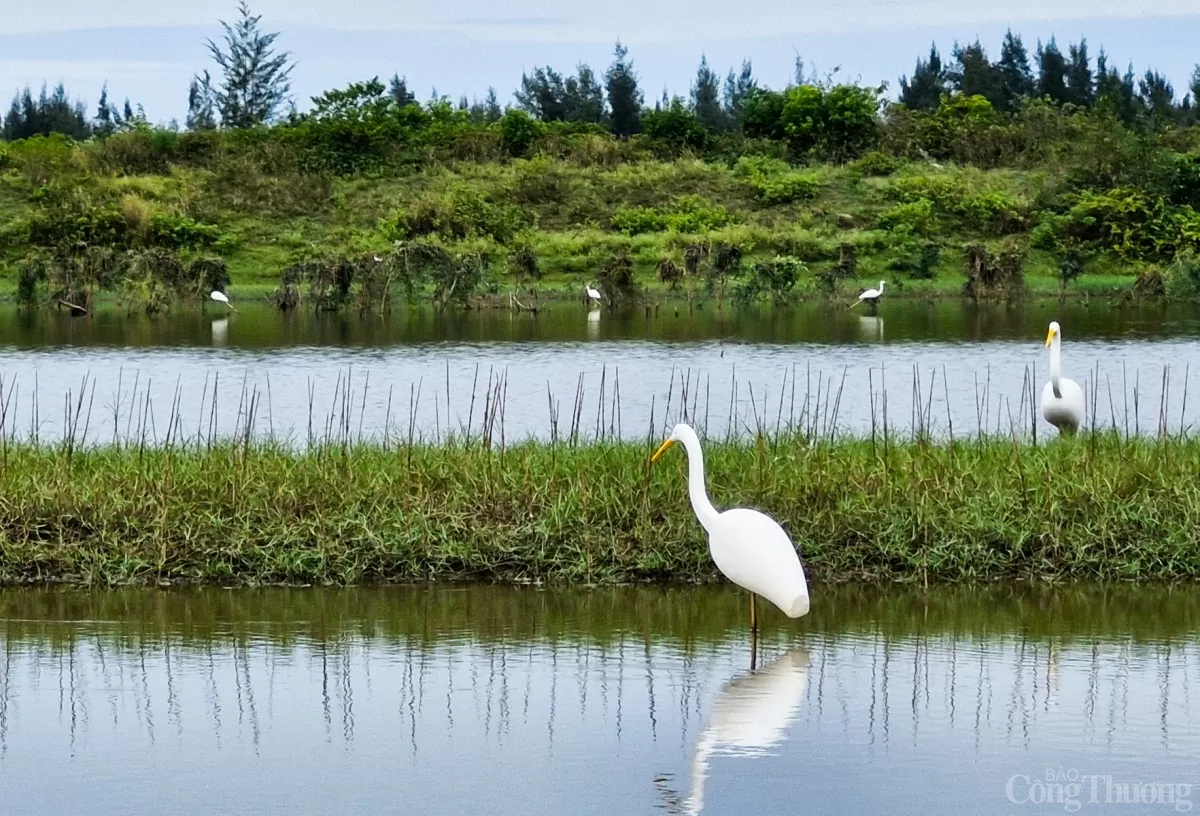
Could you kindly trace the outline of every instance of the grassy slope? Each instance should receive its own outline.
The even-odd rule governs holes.
[[[814,200],[770,206],[761,204],[747,179],[728,166],[691,160],[583,166],[559,160],[538,159],[511,163],[462,163],[449,167],[433,166],[404,177],[335,179],[326,186],[260,176],[250,169],[236,180],[203,170],[178,169],[168,176],[123,178],[91,177],[100,190],[142,202],[141,211],[175,211],[220,226],[231,240],[221,253],[231,264],[235,296],[260,296],[275,287],[280,269],[306,252],[364,253],[386,251],[391,244],[394,213],[446,198],[453,191],[516,207],[534,227],[529,235],[543,273],[541,292],[575,295],[616,248],[627,247],[634,259],[639,280],[651,292],[662,293],[653,268],[665,256],[682,263],[682,248],[698,238],[737,244],[751,260],[781,254],[797,256],[809,264],[809,278],[801,282],[801,292],[815,288],[812,275],[833,265],[839,243],[854,244],[858,257],[857,280],[843,284],[848,293],[886,278],[895,296],[957,295],[964,280],[961,246],[968,241],[996,242],[994,234],[966,232],[957,218],[941,215],[929,233],[943,248],[934,281],[912,281],[888,267],[898,254],[896,235],[876,228],[880,213],[896,205],[895,187],[908,181],[945,182],[961,192],[1002,192],[1028,206],[1048,182],[1046,173],[913,164],[888,177],[862,177],[854,168],[823,166],[807,171],[822,183]],[[659,233],[625,237],[608,227],[610,217],[622,206],[665,206],[682,195],[697,195],[730,210],[731,224],[700,236]],[[1137,270],[1114,267],[1092,270],[1071,287],[1096,294],[1127,291]],[[0,182],[0,223],[28,216],[28,184],[12,170]],[[1035,251],[1027,257],[1026,278],[1034,293],[1058,292],[1057,267],[1053,258]],[[487,289],[504,292],[514,285],[503,272],[507,248],[485,239],[468,239],[464,245],[493,253],[500,261]],[[0,249],[0,273],[9,292],[15,284],[14,269],[22,248],[10,244]],[[851,217],[853,228],[838,224],[841,213]]]
[[[686,500],[682,451],[648,468],[649,445],[597,443],[575,448],[525,443],[500,451],[458,444],[442,447],[337,447],[300,454],[267,447],[174,450],[101,448],[67,455],[65,450],[7,445],[0,461],[0,581],[63,581],[95,584],[169,582],[245,583],[452,579],[544,580],[593,584],[651,580],[708,580],[716,577],[702,533]],[[1031,447],[1003,439],[946,446],[847,440],[813,446],[794,436],[755,445],[714,442],[705,446],[710,494],[718,507],[753,506],[767,509],[791,531],[813,579],[980,580],[1026,577],[1089,579],[1196,580],[1200,575],[1195,519],[1200,512],[1200,440],[1124,441],[1114,436],[1084,437]]]

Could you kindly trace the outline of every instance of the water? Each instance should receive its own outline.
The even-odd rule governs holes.
[[[0,782],[4,815],[76,813],[535,813],[1059,813],[1074,799],[1086,813],[1185,812],[1200,796],[1200,712],[1199,588],[1124,587],[874,589],[815,587],[813,613],[796,623],[764,611],[758,670],[750,673],[745,594],[730,588],[571,590],[496,587],[162,592],[0,591]],[[1121,805],[1136,783],[1156,783],[1154,806]],[[1057,803],[1034,805],[1048,790]]]
[[[60,438],[69,427],[93,442],[121,437],[154,440],[251,432],[299,442],[329,435],[443,438],[448,431],[479,434],[490,410],[493,435],[510,439],[553,434],[568,435],[574,422],[581,434],[643,438],[683,418],[716,434],[797,423],[817,433],[870,433],[873,426],[905,434],[923,424],[935,433],[1027,432],[1036,421],[1039,437],[1054,431],[1030,411],[1028,379],[1038,394],[1048,373],[1045,328],[1052,318],[1064,324],[1064,372],[1084,385],[1097,424],[1135,433],[1190,429],[1200,416],[1193,378],[1200,373],[1200,311],[1192,307],[1038,302],[1018,307],[891,301],[872,315],[817,303],[774,311],[698,310],[666,305],[656,313],[588,313],[581,304],[557,305],[536,316],[497,310],[446,315],[420,310],[370,318],[289,314],[247,304],[236,314],[192,311],[154,320],[110,311],[75,320],[63,313],[0,312],[1,414],[5,436]]]

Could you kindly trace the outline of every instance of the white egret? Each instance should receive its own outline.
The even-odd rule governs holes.
[[[1085,401],[1082,389],[1076,382],[1061,375],[1061,331],[1058,323],[1054,321],[1049,324],[1045,345],[1050,347],[1050,379],[1044,387],[1041,400],[1042,413],[1047,422],[1057,427],[1061,435],[1073,435],[1084,422],[1085,412]]]
[[[734,508],[718,513],[706,494],[702,448],[695,432],[687,423],[680,423],[652,456],[652,464],[677,441],[686,449],[689,468],[689,497],[696,516],[708,534],[710,555],[720,571],[730,580],[751,593],[751,635],[757,635],[756,595],[761,595],[777,606],[790,618],[799,618],[809,611],[809,597],[804,571],[792,541],[780,525],[765,514],[748,508]]]
[[[218,290],[215,290],[210,293],[210,299],[217,302],[222,303],[229,307],[231,311],[237,311],[230,302],[226,294]]]
[[[731,678],[718,693],[707,725],[700,735],[692,761],[691,776],[691,792],[686,803],[687,814],[699,814],[704,804],[704,788],[712,755],[728,755],[749,758],[765,756],[785,740],[786,730],[800,710],[806,689],[810,659],[808,650],[796,649],[786,653],[763,669]]]
[[[585,287],[587,297],[592,301],[599,302],[602,298],[601,293],[590,285]]]
[[[868,289],[860,294],[857,301],[849,306],[852,308],[860,303],[866,302],[872,305],[875,305],[884,292],[885,280],[880,280],[878,289]]]

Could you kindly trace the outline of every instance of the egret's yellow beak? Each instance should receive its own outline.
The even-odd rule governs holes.
[[[666,451],[675,443],[675,439],[667,438],[652,456],[650,461],[653,463],[657,461],[662,455]]]
[[[1050,329],[1047,334],[1045,341],[1044,347],[1048,347],[1051,343],[1053,337],[1055,333],[1053,329]]]

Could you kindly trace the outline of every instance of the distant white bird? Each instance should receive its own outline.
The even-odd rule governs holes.
[[[210,298],[214,301],[227,305],[231,311],[237,311],[230,302],[226,294],[220,291],[215,290],[210,293]]]
[[[384,259],[379,256],[376,255],[372,257],[374,257],[374,261],[378,263],[382,263]]]
[[[719,513],[709,500],[706,492],[702,449],[695,431],[685,422],[674,426],[672,433],[651,458],[652,464],[677,441],[686,449],[689,468],[688,485],[689,498],[696,516],[708,535],[710,555],[718,568],[728,579],[751,593],[750,615],[752,636],[756,636],[757,624],[755,595],[761,595],[781,609],[790,618],[799,618],[809,612],[810,600],[804,572],[795,548],[788,535],[774,519],[753,509],[735,508]]]
[[[586,286],[586,291],[587,297],[593,301],[599,301],[603,298],[600,292],[589,285],[590,286]]]
[[[884,290],[885,281],[881,280],[878,289],[868,289],[861,293],[857,301],[849,306],[852,308],[860,303],[865,302],[875,304],[882,295]]]
[[[801,709],[807,684],[810,656],[807,650],[796,649],[786,653],[764,669],[731,678],[717,694],[708,723],[700,735],[692,761],[692,791],[686,803],[686,814],[699,814],[704,806],[705,785],[711,758],[715,755],[729,755],[748,759],[767,756],[786,739],[786,731]]]
[[[1085,414],[1085,398],[1081,388],[1075,381],[1061,376],[1061,333],[1059,324],[1055,321],[1050,323],[1045,343],[1050,349],[1050,379],[1044,387],[1042,394],[1042,412],[1045,419],[1057,427],[1061,435],[1073,435],[1084,422]]]

